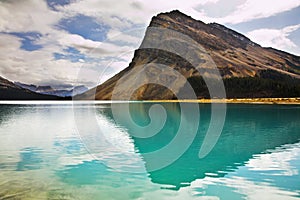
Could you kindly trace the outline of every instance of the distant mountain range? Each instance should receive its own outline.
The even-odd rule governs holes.
[[[138,79],[134,71],[138,71],[143,66],[149,66],[152,64],[161,64],[171,67],[185,77],[185,82],[181,81],[175,77],[173,81],[174,86],[179,94],[182,88],[189,82],[192,86],[198,98],[210,98],[208,89],[200,73],[195,68],[187,59],[170,52],[152,48],[143,48],[143,44],[155,41],[160,41],[162,45],[177,45],[182,42],[180,38],[169,40],[170,35],[158,34],[151,33],[151,28],[164,28],[175,31],[189,37],[204,48],[217,67],[224,82],[227,98],[275,97],[300,97],[300,57],[278,50],[271,48],[265,48],[253,42],[245,36],[220,24],[214,23],[207,24],[196,20],[177,10],[166,13],[162,13],[152,18],[141,46],[135,53],[132,61],[127,68],[97,87],[81,95],[75,96],[79,99],[88,99],[107,100],[111,99],[115,86],[122,77],[126,77],[126,84],[117,99],[122,99],[124,95],[129,90],[136,87]],[[132,100],[163,99],[177,99],[176,95],[165,87],[155,84],[146,84],[135,90],[131,97]],[[170,74],[166,74],[161,68],[157,70],[149,70],[143,78],[151,82],[151,80],[162,80],[168,78],[172,78]],[[208,59],[199,54],[193,58],[200,61],[204,64],[210,63]],[[185,48],[188,53],[190,46],[178,46],[178,48]]]
[[[84,86],[77,86],[72,89],[55,89],[50,86],[37,86],[32,84],[30,85],[17,82],[14,83],[0,76],[0,100],[71,100],[72,95],[77,95],[87,91],[89,89]]]
[[[72,89],[56,89],[51,86],[38,86],[31,84],[24,84],[19,82],[15,82],[16,85],[34,92],[41,94],[52,95],[62,97],[71,97],[75,95],[81,94],[87,91],[89,89],[83,85],[73,87]],[[63,88],[62,86],[61,88]]]
[[[63,98],[51,95],[46,95],[33,92],[27,89],[25,89],[2,77],[0,77],[0,100],[63,100]]]

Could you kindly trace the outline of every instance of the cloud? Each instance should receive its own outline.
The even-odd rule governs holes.
[[[25,0],[23,1],[0,1],[0,32],[39,32],[43,34],[48,32],[52,27],[52,25],[56,24],[61,18],[63,14],[55,11],[49,10],[45,1],[35,0]]]
[[[78,35],[68,35],[67,36],[60,39],[59,42],[62,45],[66,47],[73,47],[80,51],[82,53],[87,55],[88,56],[94,57],[100,59],[101,57],[110,56],[117,56],[119,55],[133,50],[133,48],[125,45],[119,46],[111,43],[105,42],[99,42],[86,39]]]
[[[296,0],[284,0],[286,1],[278,0],[263,0],[265,1],[257,0],[247,0],[244,4],[240,5],[234,13],[230,15],[226,18],[223,20],[227,20],[228,23],[238,23],[255,19],[269,17],[277,14],[283,12],[290,10],[296,7],[300,6],[300,2]]]
[[[22,44],[21,40],[18,37],[7,34],[0,34],[1,49],[0,54],[0,74],[11,80],[15,81],[19,81],[27,83],[34,83],[43,84],[48,82],[67,83],[73,84],[77,82],[77,76],[79,69],[84,66],[80,63],[73,63],[68,60],[53,60],[53,52],[57,49],[50,46],[36,51],[27,51],[20,48]],[[87,68],[93,64],[86,64]]]
[[[87,1],[79,0],[75,1],[71,0],[58,1],[54,0],[43,1],[39,0],[26,0],[22,1],[0,1],[0,39],[1,43],[0,50],[0,76],[4,76],[12,80],[28,83],[56,83],[65,82],[69,84],[92,84],[98,81],[100,72],[108,67],[102,78],[107,78],[128,66],[133,56],[133,52],[140,44],[147,26],[153,16],[161,12],[165,12],[177,9],[197,19],[231,23],[237,23],[270,16],[293,8],[300,5],[299,1],[288,0],[284,1],[274,0],[266,0],[262,2],[257,0],[231,0],[231,5],[237,5],[231,10],[221,14],[225,17],[219,18],[210,18],[205,15],[205,11],[198,9],[208,5],[220,8],[228,5],[228,1],[220,0],[192,0],[186,1],[178,0],[168,1],[154,0],[150,1],[134,0],[91,0]],[[265,30],[261,29],[248,33],[255,42],[266,36],[262,32],[269,32],[269,38],[271,46],[286,50],[290,50],[295,52],[300,49],[287,37],[297,27],[288,27],[282,30],[269,29]],[[77,77],[83,67],[86,77]],[[218,9],[223,12],[225,9]]]
[[[99,82],[97,74],[106,68],[108,69],[104,76],[106,79],[128,65],[130,59],[120,62],[113,58],[128,52],[133,51],[135,47],[131,47],[127,45],[118,45],[118,41],[113,44],[109,41],[100,42],[85,38],[77,34],[72,34],[58,26],[63,19],[67,20],[68,14],[51,10],[44,1],[37,1],[29,0],[20,2],[0,2],[0,32],[1,30],[0,39],[1,43],[0,50],[0,75],[14,81],[20,81],[25,83],[44,84],[84,84],[88,86],[93,86]],[[133,43],[135,38],[129,35],[123,34],[124,38]],[[70,48],[74,48],[75,53],[69,54],[65,51]],[[78,75],[84,67],[84,77]],[[88,18],[79,18],[85,22]],[[116,62],[107,67],[112,61]],[[34,33],[40,37],[33,37]],[[54,7],[57,9],[62,7]],[[114,40],[114,36],[110,39]]]
[[[241,4],[237,4],[236,7],[233,12],[230,13],[225,16],[219,17],[208,17],[206,11],[204,10],[200,10],[199,16],[205,20],[205,21],[212,22],[214,21],[219,23],[234,24],[235,24],[252,21],[252,20],[270,17],[283,12],[288,11],[299,6],[300,6],[300,1],[294,0],[284,0],[286,1],[278,0],[263,0],[265,1],[257,0],[246,0],[245,2]],[[224,4],[222,1],[223,5],[220,5],[216,4],[216,6],[224,6],[225,2]],[[218,13],[218,15],[223,15],[219,13]],[[222,13],[222,8],[221,11]]]
[[[290,34],[300,28],[300,24],[292,26],[290,26],[286,27],[282,29],[260,29],[249,32],[247,35],[250,39],[266,47],[272,47],[283,50],[287,50],[296,54],[300,54],[299,49],[295,43],[287,37],[290,35]]]
[[[110,42],[118,42],[130,44],[136,46],[137,46],[141,43],[142,39],[142,34],[139,36],[141,37],[137,37],[130,35],[131,33],[130,31],[129,34],[125,32],[122,32],[118,30],[117,30],[112,29],[108,32],[107,37]],[[137,33],[141,30],[135,30],[131,32]]]
[[[176,9],[179,9],[189,14],[195,13],[194,8],[200,5],[203,5],[207,3],[212,2],[216,3],[219,0],[206,0],[202,1],[194,0],[185,1],[183,4],[182,0],[165,1],[157,0],[150,1],[132,0],[125,0],[121,1],[115,0],[91,0],[87,1],[79,1],[65,6],[61,8],[61,11],[65,13],[69,16],[73,16],[79,13],[86,16],[94,17],[101,21],[107,23],[111,27],[115,29],[119,29],[131,27],[134,24],[148,24],[150,19],[155,15],[161,12],[164,12]]]
[[[22,39],[16,36],[4,33],[0,34],[0,67],[0,74],[11,80],[27,83],[33,83],[42,85],[49,84],[57,85],[58,84],[73,84],[77,85],[84,84],[90,87],[94,86],[100,82],[104,81],[124,68],[128,66],[129,61],[132,57],[133,50],[132,47],[126,46],[121,47],[113,44],[102,42],[98,42],[86,39],[81,36],[73,34],[69,34],[62,32],[58,32],[53,35],[56,42],[50,45],[46,45],[48,38],[41,41],[44,45],[44,48],[34,51],[28,51],[21,49],[22,43]],[[63,55],[67,54],[66,49],[71,48],[71,47],[76,48],[71,56],[74,60],[75,57],[78,62],[74,62],[68,55],[65,59],[55,59],[53,54],[55,53]],[[86,59],[83,60],[80,56],[84,55]],[[77,50],[81,53],[76,53]]]

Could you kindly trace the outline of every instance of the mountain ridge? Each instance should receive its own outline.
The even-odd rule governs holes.
[[[0,100],[63,100],[65,99],[56,96],[50,95],[39,94],[23,88],[4,78],[0,76]]]
[[[33,92],[41,94],[58,96],[59,97],[72,97],[72,96],[81,94],[87,91],[89,89],[83,85],[76,86],[71,88],[72,89],[57,89],[49,85],[45,85],[41,86],[32,84],[26,84],[19,82],[15,82],[13,83],[20,87],[26,89],[27,89]]]
[[[237,32],[222,25],[215,23],[206,24],[202,21],[196,20],[185,14],[176,10],[165,13],[161,13],[153,17],[147,30],[141,46],[145,42],[149,42],[161,39],[162,35],[148,35],[147,32],[154,27],[168,29],[186,35],[194,40],[201,46],[203,46],[207,53],[212,59],[216,65],[224,82],[228,98],[269,97],[295,97],[300,96],[300,57],[272,48],[265,48],[253,42],[245,36]],[[110,100],[117,82],[125,75],[128,79],[132,79],[132,83],[127,84],[127,88],[133,88],[135,83],[134,75],[130,76],[129,74],[140,65],[149,65],[155,63],[159,63],[169,66],[182,74],[192,86],[195,91],[198,98],[210,98],[208,90],[198,71],[193,68],[185,59],[171,53],[155,49],[142,49],[140,48],[135,51],[134,56],[129,66],[102,84],[83,94],[75,98],[82,99]],[[131,100],[160,100],[176,99],[176,95],[167,89],[157,85],[149,84],[141,87],[132,94]],[[234,84],[241,84],[246,86],[236,91]],[[150,77],[145,78],[149,80],[162,74],[158,73],[154,74]],[[119,100],[124,100],[124,95],[117,98]],[[176,87],[182,87],[187,84],[181,84]],[[282,90],[287,90],[291,93],[286,93]],[[259,88],[253,91],[252,87]],[[123,93],[127,93],[125,87]],[[169,38],[164,35],[164,39]],[[272,76],[276,77],[275,80]]]

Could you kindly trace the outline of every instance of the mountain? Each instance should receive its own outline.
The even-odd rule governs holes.
[[[4,78],[0,76],[0,100],[58,100],[62,99],[56,96],[47,95],[39,94],[23,88]]]
[[[79,85],[81,86],[77,86],[73,88],[70,92],[71,92],[71,96],[73,96],[81,94],[89,90],[88,89],[88,88],[83,85]]]
[[[38,86],[31,84],[30,85],[18,82],[15,82],[16,85],[34,92],[41,94],[52,95],[62,97],[70,97],[76,95],[81,94],[87,91],[89,89],[83,85],[78,86],[74,87],[72,86],[70,90],[70,86],[66,87],[65,86],[61,86],[59,87],[60,89],[55,88],[51,86]],[[62,88],[64,89],[61,89]]]
[[[212,78],[215,75],[212,68],[214,62],[224,82],[227,98],[268,97],[300,97],[300,57],[292,54],[271,48],[265,48],[253,42],[245,36],[220,24],[214,23],[207,24],[196,20],[184,14],[177,10],[166,13],[162,13],[152,18],[140,48],[136,50],[132,61],[127,68],[97,87],[75,98],[86,99],[108,100],[112,98],[113,90],[117,96],[112,99],[127,99],[130,92],[132,100],[159,99],[176,99],[176,94],[184,94],[183,88],[189,83],[194,90],[198,98],[210,98],[207,86],[203,78],[204,76]],[[180,79],[178,75],[171,74],[161,67],[162,65],[170,67],[180,73],[185,79]],[[154,83],[163,82],[172,87],[173,91],[169,90],[168,88]],[[156,31],[164,28],[171,31]],[[188,43],[186,38],[190,38],[192,42]],[[144,72],[142,77],[140,73],[141,69]],[[119,90],[114,89],[117,84]],[[142,83],[151,83],[149,84],[139,85]],[[168,48],[174,50],[168,52]],[[200,48],[195,52],[194,48]],[[158,67],[150,67],[154,65]]]

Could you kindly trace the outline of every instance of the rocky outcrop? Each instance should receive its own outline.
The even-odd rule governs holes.
[[[290,90],[290,93],[284,93],[284,96],[300,96],[300,85],[298,80],[300,77],[300,57],[285,52],[270,48],[264,48],[253,42],[248,38],[241,34],[222,25],[215,23],[207,24],[196,20],[176,10],[168,13],[163,13],[153,17],[140,48],[135,51],[134,57],[128,67],[99,86],[77,97],[79,99],[93,99],[102,100],[117,99],[128,100],[129,95],[131,100],[154,99],[175,99],[185,85],[186,87],[188,81],[195,90],[197,98],[210,98],[206,87],[198,87],[201,82],[201,76],[212,76],[214,72],[208,70],[214,65],[216,66],[222,78],[225,82],[227,97],[274,97],[282,95],[281,90]],[[167,66],[180,74],[185,80],[167,70],[163,66]],[[156,33],[154,29],[160,29],[171,30],[164,33]],[[240,86],[235,89],[234,83],[244,84],[246,81],[246,87]],[[191,45],[185,41],[185,37],[194,41]],[[198,45],[199,51],[192,50],[194,44]],[[248,91],[248,88],[256,87],[260,89]],[[163,81],[167,86],[157,84]],[[173,49],[173,51],[166,50],[165,47]],[[262,87],[257,87],[256,83]],[[275,92],[275,86],[278,86]]]

